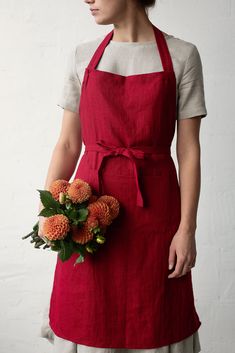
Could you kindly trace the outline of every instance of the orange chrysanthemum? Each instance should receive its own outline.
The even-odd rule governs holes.
[[[92,193],[92,191],[90,186],[88,183],[81,179],[75,179],[70,185],[67,191],[68,195],[72,202],[77,203],[81,203],[87,200],[91,197]]]
[[[81,228],[75,225],[72,225],[71,232],[72,237],[73,241],[80,244],[84,244],[91,240],[93,237],[93,233],[91,232],[91,228],[96,227],[94,226],[98,225],[98,221],[96,219],[96,222],[93,216],[91,220],[90,218],[89,220],[89,216],[86,221]]]
[[[57,214],[49,217],[44,221],[42,231],[45,236],[50,240],[64,239],[66,236],[70,228],[69,221],[69,220],[66,216],[61,214]]]
[[[91,231],[91,229],[96,227],[99,226],[99,222],[97,218],[91,215],[90,214],[87,218],[86,222],[87,222],[88,229]]]
[[[92,203],[87,206],[90,215],[97,218],[99,220],[99,224],[102,226],[105,226],[111,224],[112,220],[111,214],[110,213],[110,209],[106,202],[96,200],[98,201],[96,201]]]
[[[113,219],[117,217],[119,213],[120,205],[117,199],[112,196],[108,195],[103,195],[99,197],[98,200],[107,203],[110,209],[110,213],[112,218]]]
[[[49,189],[50,193],[51,191],[52,196],[55,200],[59,201],[59,198],[60,192],[66,193],[70,184],[67,180],[60,179],[56,179],[58,180],[53,181],[50,186]]]

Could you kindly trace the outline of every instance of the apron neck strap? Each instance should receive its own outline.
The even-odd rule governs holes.
[[[161,60],[163,69],[165,71],[174,71],[171,57],[166,40],[161,30],[154,25],[152,24],[154,32],[158,50],[160,55]],[[114,30],[112,29],[105,37],[99,45],[95,51],[87,67],[90,69],[95,69],[99,62],[106,47],[110,41],[112,39]]]

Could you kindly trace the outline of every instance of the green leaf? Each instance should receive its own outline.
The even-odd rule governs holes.
[[[54,251],[60,251],[61,249],[61,245],[60,240],[55,240],[51,241],[51,249]]]
[[[69,210],[68,211],[67,209],[66,214],[70,219],[75,220],[79,217],[79,214],[77,210],[75,209],[71,209]]]
[[[47,190],[39,190],[37,188],[37,191],[39,191],[40,195],[40,199],[45,208],[49,208],[56,209],[60,208],[60,203],[58,202],[53,198],[51,193]]]
[[[73,221],[74,224],[78,224],[85,221],[87,217],[88,213],[88,210],[86,209],[77,209],[71,208],[71,209],[64,211],[64,213],[69,219]]]
[[[73,251],[82,255],[85,255],[86,251],[84,245],[80,244],[73,243]]]
[[[78,219],[81,221],[85,221],[87,217],[88,213],[88,209],[86,208],[82,208],[78,210]]]
[[[49,208],[46,208],[42,209],[40,213],[37,215],[40,216],[48,217],[58,214],[57,210]]]
[[[78,256],[74,264],[74,266],[79,263],[80,263],[84,262],[84,258],[85,259],[83,255],[80,254],[80,256]]]
[[[63,262],[69,259],[73,252],[73,245],[71,241],[69,242],[62,240],[60,240],[61,250],[59,253],[59,256],[60,258]]]
[[[83,224],[84,223],[79,220],[74,220],[73,223],[73,225],[75,225],[79,227],[82,227]]]

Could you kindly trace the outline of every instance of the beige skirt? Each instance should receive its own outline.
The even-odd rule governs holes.
[[[201,348],[198,331],[189,336],[181,341],[165,346],[157,348],[149,349],[142,349],[110,348],[105,348],[93,347],[75,343],[64,339],[55,335],[49,324],[49,303],[45,308],[43,313],[42,324],[40,328],[39,336],[46,339],[53,344],[53,352],[56,353],[197,353],[201,351]]]

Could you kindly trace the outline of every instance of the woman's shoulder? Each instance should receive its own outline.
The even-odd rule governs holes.
[[[195,43],[168,33],[163,31],[162,31],[166,40],[170,53],[173,59],[177,62],[182,63],[182,64],[187,62],[186,61],[190,59],[192,63],[199,60],[200,55],[198,49]]]
[[[104,38],[106,34],[104,35],[100,35],[92,39],[86,39],[80,40],[74,48],[75,61],[76,61],[78,65],[81,64],[86,63],[93,54],[97,48]]]

